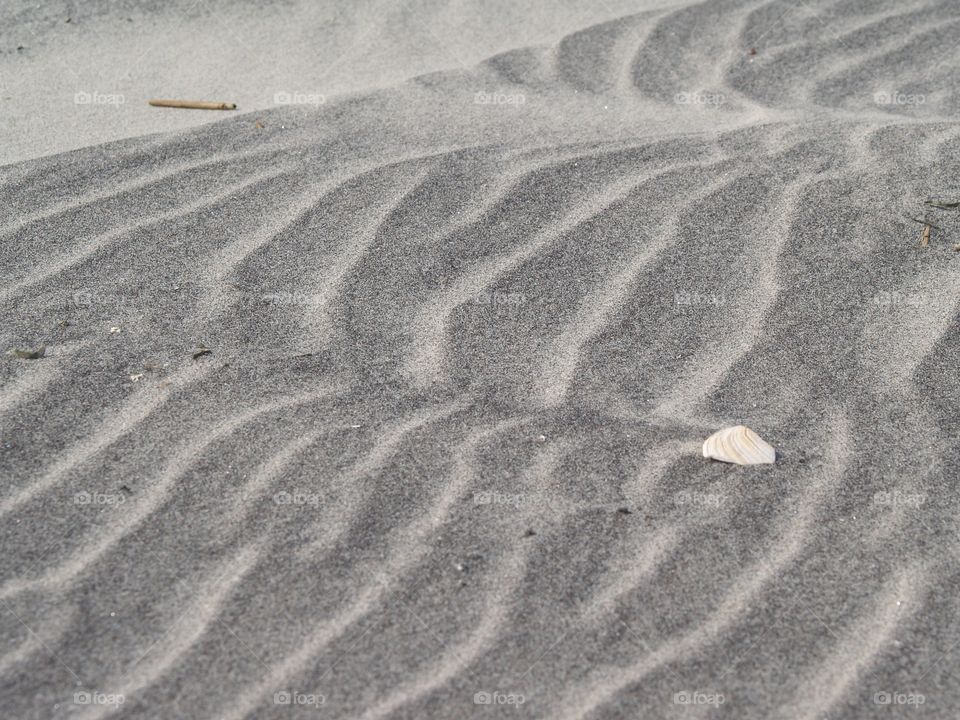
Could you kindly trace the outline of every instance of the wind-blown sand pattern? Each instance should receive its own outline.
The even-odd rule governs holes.
[[[421,22],[452,54],[420,58],[390,30],[399,74],[386,85],[339,89],[318,106],[277,107],[163,135],[149,134],[0,166],[0,333],[3,349],[48,346],[41,361],[2,356],[0,395],[0,698],[5,718],[235,718],[955,718],[960,708],[957,509],[960,472],[960,252],[960,212],[925,208],[927,197],[960,198],[960,5],[952,1],[717,0],[511,9],[531,41],[470,39],[458,60],[449,4],[409,2],[403,28]],[[716,428],[745,423],[777,449],[776,465],[741,467],[703,460],[699,447]],[[464,18],[505,18],[506,5],[463,3]],[[918,217],[926,213],[941,229],[920,249]],[[381,53],[376,33],[356,43]]]

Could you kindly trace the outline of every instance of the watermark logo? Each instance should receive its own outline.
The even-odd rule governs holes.
[[[473,699],[475,705],[511,705],[518,706],[523,704],[526,700],[524,694],[514,693],[503,693],[499,691],[487,692],[481,691],[474,694]]]
[[[78,105],[111,105],[118,106],[125,103],[125,99],[124,95],[115,93],[101,93],[96,91],[90,92],[84,91],[80,91],[74,94],[74,103]]]
[[[929,297],[924,293],[902,293],[898,291],[884,291],[875,295],[870,299],[869,303],[881,308],[905,307],[906,306],[915,308],[927,303]]]
[[[494,292],[482,292],[476,295],[472,300],[473,304],[500,306],[518,306],[526,302],[526,297],[521,293],[492,291]]]
[[[79,691],[74,693],[73,700],[74,704],[79,705],[112,705],[117,706],[122,705],[125,701],[125,695],[118,693],[113,694],[94,691]]]
[[[82,491],[74,495],[73,501],[75,505],[117,505],[122,504],[127,500],[123,494],[108,494]]]
[[[296,291],[292,292],[277,292],[265,294],[259,298],[267,305],[280,306],[317,306],[322,304],[323,298],[318,295],[312,295]]]
[[[319,507],[321,499],[319,494],[311,493],[306,493],[299,490],[295,490],[291,492],[283,491],[276,493],[273,497],[273,502],[278,505],[289,506],[306,506]]]
[[[705,493],[694,491],[682,491],[675,494],[673,498],[674,504],[678,506],[719,508],[724,500],[724,496],[714,493]]]
[[[326,701],[325,695],[319,694],[312,694],[302,693],[291,690],[285,690],[274,693],[273,701],[275,705],[287,705],[316,706],[323,705]]]
[[[325,95],[317,93],[306,93],[297,91],[291,92],[281,91],[274,94],[274,104],[281,105],[313,105],[318,106],[326,103],[326,99]]]
[[[924,694],[916,693],[894,692],[878,692],[874,694],[873,699],[874,704],[879,705],[903,705],[914,706],[923,705],[926,699]]]
[[[509,505],[515,507],[519,507],[526,502],[526,496],[523,494],[510,494],[488,491],[474,493],[473,499],[475,505]]]
[[[872,500],[875,505],[886,506],[890,507],[897,506],[905,506],[918,508],[927,501],[927,495],[924,493],[905,493],[898,490],[893,491],[883,491],[875,493]]]
[[[675,104],[682,105],[709,106],[718,106],[726,102],[725,94],[719,93],[687,92],[681,92],[674,95],[674,100]]]
[[[539,507],[555,511],[566,506],[563,496],[544,492],[518,493],[506,493],[494,491],[480,491],[473,494],[472,501],[475,506],[484,506],[492,511],[501,509],[511,511],[524,507]]]
[[[109,306],[118,307],[128,301],[128,298],[118,294],[94,292],[86,289],[82,289],[74,292],[71,296],[68,303],[71,307],[81,309],[96,306]]]
[[[680,306],[702,306],[707,305],[720,306],[726,304],[726,299],[723,295],[699,293],[695,293],[687,291],[674,292],[674,304]]]
[[[521,93],[488,92],[480,91],[474,94],[474,104],[483,105],[511,105],[518,106],[526,103],[526,96]]]
[[[897,92],[880,91],[873,94],[874,104],[886,106],[916,106],[924,104],[926,100],[925,95],[921,94],[912,94]]]
[[[722,693],[699,691],[682,691],[674,694],[673,699],[673,703],[679,705],[711,705],[718,706],[726,703],[726,696]]]

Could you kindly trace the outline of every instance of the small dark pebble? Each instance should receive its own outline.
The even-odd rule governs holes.
[[[524,534],[524,537],[532,537],[536,535],[537,533],[532,529],[527,529]]]
[[[625,507],[621,507],[616,511],[620,514],[627,515],[633,514],[633,513],[629,508]]]
[[[752,56],[756,55],[758,53],[757,52],[756,48],[750,48],[749,52],[748,54]]]

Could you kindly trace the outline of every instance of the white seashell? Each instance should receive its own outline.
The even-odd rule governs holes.
[[[776,456],[775,449],[761,438],[752,430],[742,425],[738,425],[722,429],[710,436],[703,444],[703,453],[704,457],[726,462],[744,465],[755,464],[774,463]]]

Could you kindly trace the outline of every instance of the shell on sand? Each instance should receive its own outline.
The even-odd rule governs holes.
[[[774,463],[776,456],[774,448],[757,435],[754,431],[742,425],[738,425],[719,430],[708,438],[703,445],[703,453],[704,457],[726,462],[744,465]]]

